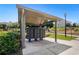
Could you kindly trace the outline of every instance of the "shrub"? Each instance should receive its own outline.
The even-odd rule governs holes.
[[[19,50],[20,49],[19,36],[18,32],[8,32],[6,33],[2,33],[4,34],[0,35],[0,53],[1,55],[12,54],[17,54],[17,53]]]
[[[77,32],[78,30],[79,32],[79,29],[77,28],[73,30]]]

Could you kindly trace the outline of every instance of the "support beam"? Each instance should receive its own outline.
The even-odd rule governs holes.
[[[55,43],[57,43],[57,21],[55,21]]]
[[[21,47],[24,48],[25,48],[25,18],[24,13],[24,9],[21,9],[19,13],[20,13],[20,17],[19,15],[20,19],[19,18],[20,22],[20,33],[21,37],[20,35],[21,39]]]

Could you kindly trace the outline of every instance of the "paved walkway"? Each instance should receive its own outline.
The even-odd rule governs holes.
[[[34,41],[30,43],[26,40],[26,48],[23,49],[23,54],[26,55],[79,55],[79,38],[75,39],[77,40],[68,41],[62,40],[58,40],[58,43],[54,43],[54,39],[52,38],[44,38],[44,40],[42,41],[38,41],[36,42]]]
[[[68,49],[65,51],[64,51],[58,55],[79,55],[79,38],[78,38],[75,40],[68,41],[62,40],[58,40],[58,44],[59,43],[67,45],[72,46],[72,47]],[[54,40],[51,38],[47,38],[45,39],[53,42]]]

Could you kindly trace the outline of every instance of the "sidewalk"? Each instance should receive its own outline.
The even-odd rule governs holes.
[[[60,40],[58,38],[58,43],[54,43],[54,39],[52,38],[50,38],[46,37],[46,39],[45,37],[43,41],[38,41],[36,42],[34,41],[30,43],[29,43],[26,38],[26,48],[23,49],[23,54],[26,55],[79,55],[79,39],[70,41]]]
[[[60,40],[58,38],[58,43],[65,44],[71,46],[73,46],[69,49],[68,49],[65,51],[59,54],[60,55],[79,55],[79,38],[78,38],[75,40],[70,41]],[[52,38],[45,38],[45,39],[53,42],[55,40]]]

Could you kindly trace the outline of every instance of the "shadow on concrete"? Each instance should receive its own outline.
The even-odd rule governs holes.
[[[23,49],[23,54],[26,55],[57,55],[70,48],[72,47],[70,46],[59,43],[56,43],[45,40],[41,40],[43,41],[33,41],[29,43],[30,42],[26,41],[26,47],[27,48]]]

